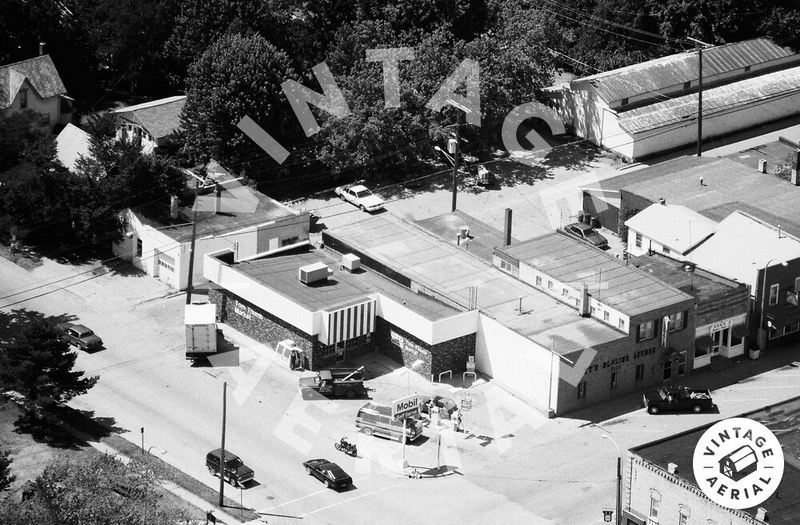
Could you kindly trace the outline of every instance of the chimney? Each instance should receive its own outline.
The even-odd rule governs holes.
[[[220,212],[222,186],[215,182],[215,186],[214,213],[217,214]]]
[[[178,219],[179,213],[178,215],[179,210],[178,203],[178,197],[173,194],[170,198],[170,218],[174,220],[174,219]]]
[[[767,160],[765,159],[759,159],[758,164],[758,171],[761,173],[766,174],[767,172]]]
[[[39,42],[39,56],[42,56],[46,54],[46,43],[44,42]]]
[[[665,205],[666,203],[665,199],[660,197],[659,202],[661,205]]]
[[[757,509],[756,516],[756,520],[763,522],[768,522],[767,513],[767,509],[763,508],[764,507],[760,507]]]
[[[512,233],[512,209],[506,207],[505,211],[504,232],[504,246],[510,246],[511,242]]]
[[[790,180],[792,184],[796,186],[800,186],[800,176],[798,173],[798,169],[800,169],[800,149],[796,149],[792,155],[792,161],[791,176]]]
[[[587,283],[583,283],[579,314],[583,317],[589,317],[591,312],[590,307],[589,292],[589,288]]]
[[[678,465],[670,462],[667,466],[668,473],[672,474],[676,474],[678,469]]]

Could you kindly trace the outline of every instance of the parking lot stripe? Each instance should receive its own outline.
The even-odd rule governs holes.
[[[302,515],[300,516],[304,518],[311,515],[334,507],[340,505],[359,499],[370,496],[375,494],[398,486],[398,484],[395,484],[363,494],[329,505],[320,508]]]

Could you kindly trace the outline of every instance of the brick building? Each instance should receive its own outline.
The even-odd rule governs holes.
[[[596,347],[597,355],[587,368],[581,382],[570,392],[564,392],[568,398],[574,397],[580,403],[587,404],[676,378],[691,372],[694,360],[695,308],[692,296],[602,251],[560,233],[555,233],[495,250],[495,266],[572,308],[576,314],[617,332],[619,336],[612,344]]]
[[[800,522],[800,508],[797,504],[800,487],[800,474],[794,452],[800,445],[800,428],[795,417],[800,411],[800,399],[795,399],[741,416],[758,421],[774,432],[784,451],[784,474],[778,491],[756,508],[734,510],[718,505],[705,496],[695,481],[692,460],[696,444],[709,425],[637,447],[629,451],[623,471],[623,525],[746,525],[795,525]]]

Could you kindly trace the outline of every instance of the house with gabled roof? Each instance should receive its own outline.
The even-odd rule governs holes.
[[[0,66],[0,117],[4,117],[27,110],[31,110],[46,117],[48,128],[52,131],[57,125],[69,123],[72,117],[72,99],[66,95],[67,91],[50,56],[45,54],[34,58],[6,65]]]
[[[165,143],[166,138],[180,128],[180,115],[186,100],[186,96],[180,95],[119,108],[113,110],[120,120],[120,133],[126,133],[131,138],[135,137],[141,139],[143,151],[149,153]]]
[[[624,222],[628,229],[627,249],[628,255],[637,256],[652,252],[657,252],[680,261],[687,260],[690,252],[713,235],[716,227],[716,222],[701,214],[685,206],[667,204],[663,201],[649,206]]]
[[[574,80],[567,85],[547,89],[566,125],[570,125],[576,135],[616,152],[629,159],[638,159],[686,146],[696,141],[699,88],[699,54],[692,50]],[[800,113],[800,56],[766,39],[756,39],[706,48],[702,54],[703,139],[720,136]]]

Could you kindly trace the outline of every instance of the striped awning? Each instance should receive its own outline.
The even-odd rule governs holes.
[[[320,334],[319,338],[324,344],[331,345],[357,337],[372,333],[375,329],[376,302],[373,298],[364,302],[328,312],[325,324],[327,329]]]

